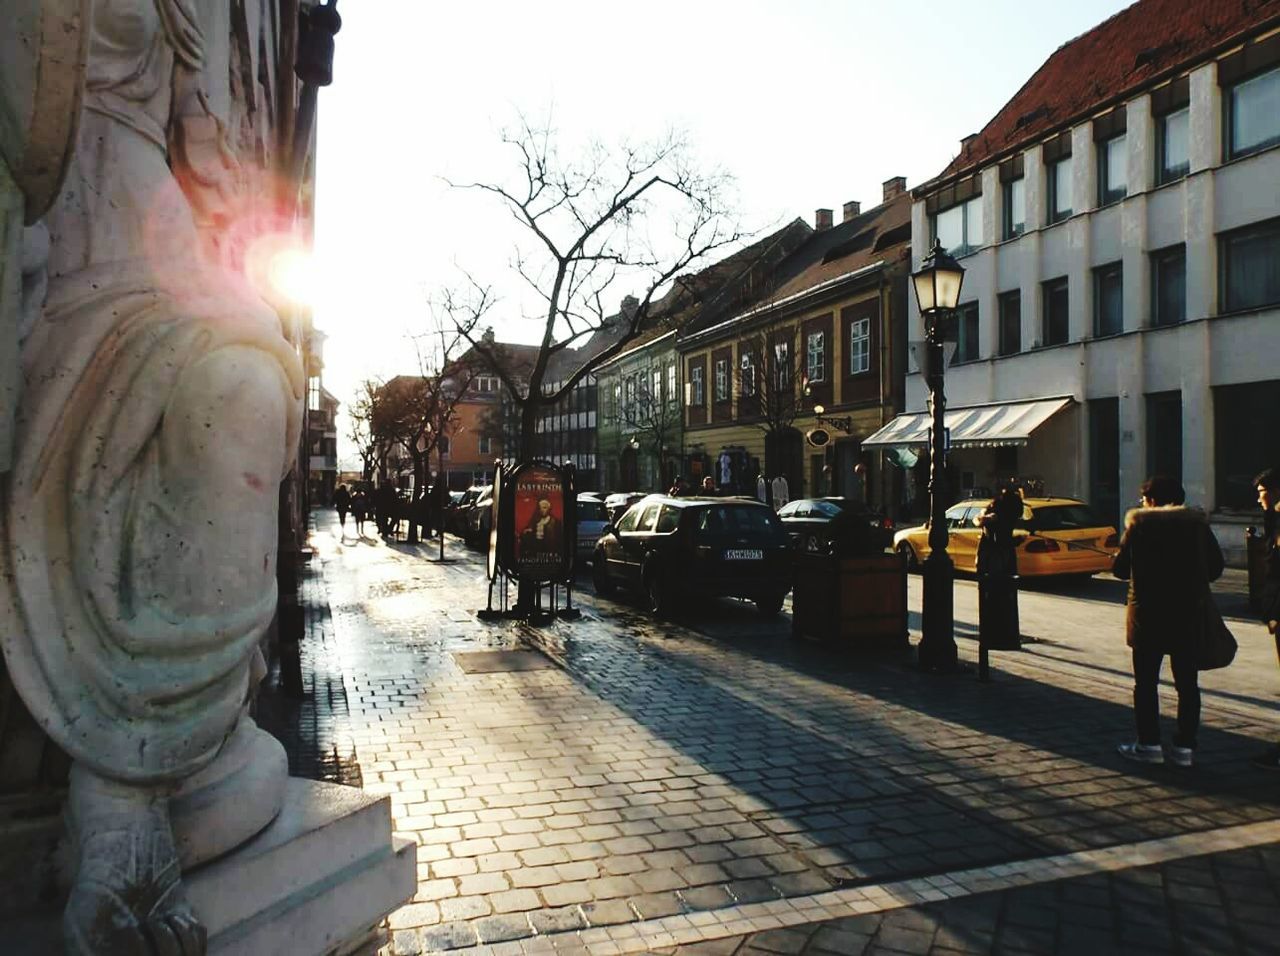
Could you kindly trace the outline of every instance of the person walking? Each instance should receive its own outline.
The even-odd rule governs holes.
[[[1280,660],[1280,468],[1269,468],[1253,479],[1258,502],[1264,513],[1262,534],[1264,541],[1265,552],[1260,617],[1276,641],[1277,655]],[[1280,742],[1252,759],[1255,765],[1275,770],[1280,768]]]
[[[351,510],[354,518],[357,535],[363,538],[364,532],[364,525],[369,509],[368,497],[363,489],[358,487],[351,499]]]
[[[1188,768],[1193,763],[1200,717],[1200,696],[1195,648],[1204,626],[1204,606],[1210,582],[1219,578],[1224,568],[1223,554],[1202,510],[1185,507],[1185,492],[1177,479],[1156,475],[1141,484],[1140,507],[1126,514],[1123,538],[1112,569],[1116,577],[1129,581],[1126,614],[1126,641],[1132,650],[1137,741],[1119,745],[1118,752],[1127,759],[1150,764],[1165,763],[1159,720],[1158,680],[1164,656],[1170,658],[1178,702],[1177,731],[1166,754],[1170,763]]]
[[[339,517],[342,534],[345,538],[345,523],[351,503],[351,496],[345,484],[340,484],[333,494],[333,502]]]
[[[1001,488],[978,520],[982,530],[977,549],[976,564],[979,592],[980,677],[985,678],[985,651],[992,649],[1020,649],[1020,631],[1017,583],[1017,557],[1014,530],[1025,526],[1023,519],[1024,502],[1013,483],[1008,483]]]

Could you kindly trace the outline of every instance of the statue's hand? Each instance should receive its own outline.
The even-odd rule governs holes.
[[[170,160],[174,175],[191,205],[199,222],[221,227],[232,221],[241,168],[229,144],[223,124],[211,112],[180,116],[174,121],[170,136]]]

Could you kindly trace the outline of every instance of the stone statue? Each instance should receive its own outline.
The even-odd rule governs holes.
[[[195,220],[219,222],[235,184],[236,162],[200,87],[202,62],[227,35],[205,36],[197,0],[97,0],[89,21],[87,0],[3,0],[20,7],[16,39],[0,41],[0,59],[33,37],[38,48],[51,9],[81,36],[83,86],[38,100],[33,115],[70,110],[63,127],[73,142],[55,179],[21,175],[11,126],[0,125],[5,144],[0,181],[16,182],[31,210],[49,207],[23,234],[24,302],[1,298],[0,332],[20,340],[21,367],[9,473],[0,477],[0,640],[9,677],[37,723],[73,761],[66,816],[73,843],[74,876],[62,923],[66,950],[76,954],[204,953],[206,934],[184,899],[181,872],[243,842],[269,824],[279,810],[287,770],[282,749],[247,716],[247,701],[262,672],[258,644],[274,613],[278,484],[290,467],[301,423],[304,379],[296,351],[283,336],[279,316],[240,275],[209,259]],[[0,85],[8,108],[18,86]]]

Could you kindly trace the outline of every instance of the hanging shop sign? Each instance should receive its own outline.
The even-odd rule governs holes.
[[[830,432],[824,428],[818,427],[809,430],[806,434],[806,438],[809,444],[815,447],[825,447],[830,443],[831,439]]]

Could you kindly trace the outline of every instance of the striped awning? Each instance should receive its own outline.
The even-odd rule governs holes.
[[[950,448],[1017,446],[1027,444],[1033,432],[1056,413],[1074,402],[1072,398],[1057,398],[947,409],[943,421],[950,434]],[[929,445],[930,415],[927,411],[901,414],[862,442],[862,447],[901,448]]]

